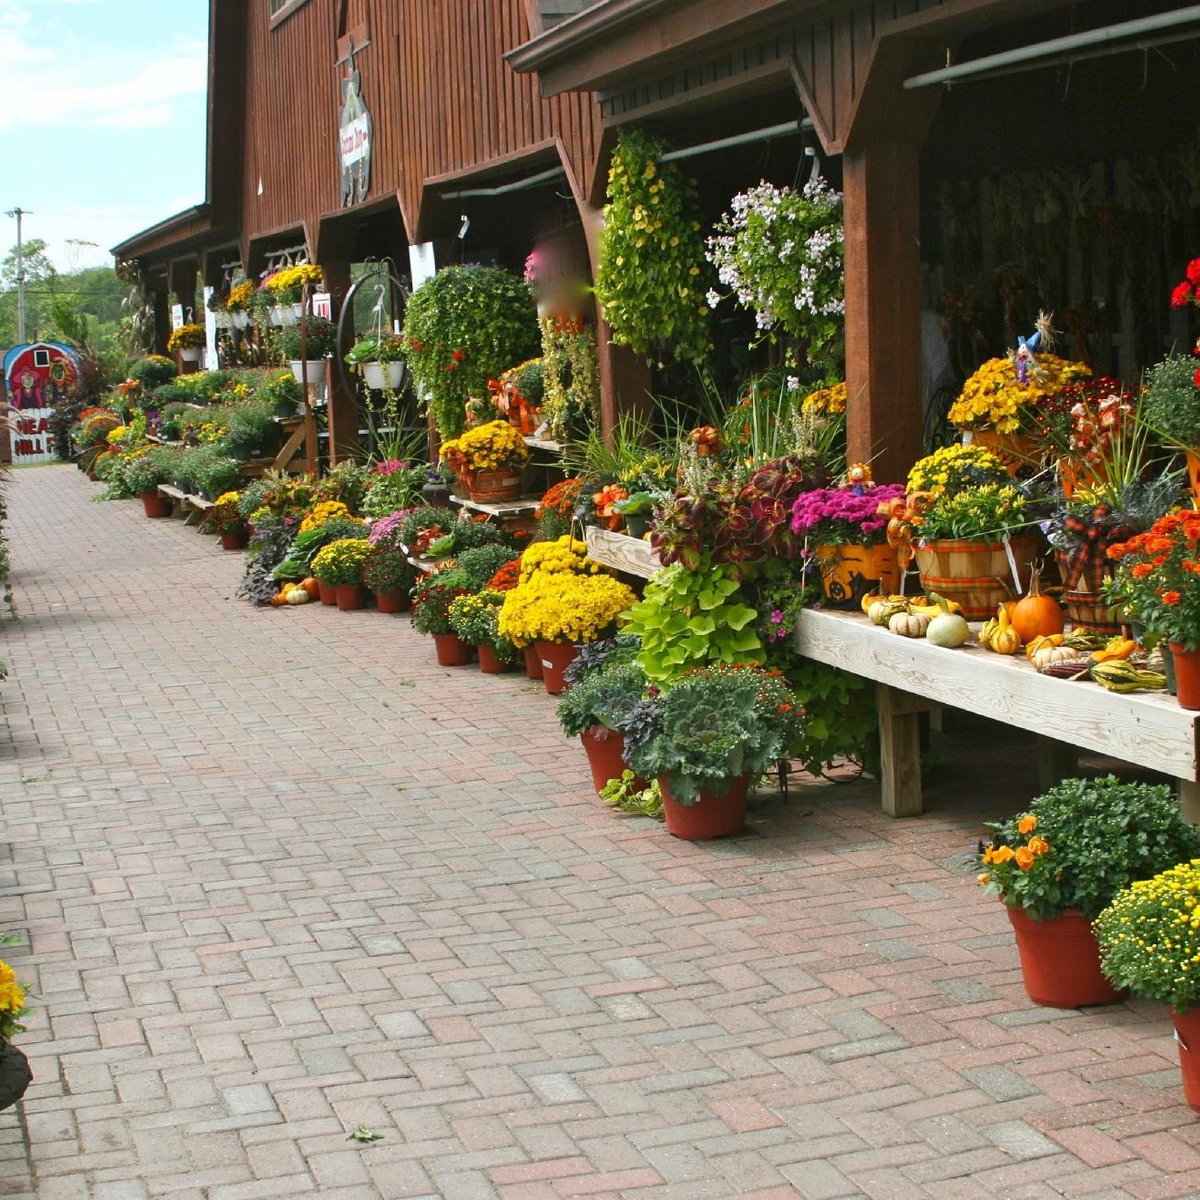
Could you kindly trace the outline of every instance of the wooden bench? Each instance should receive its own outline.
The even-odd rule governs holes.
[[[189,494],[171,485],[161,484],[157,488],[158,493],[171,501],[174,507],[173,515],[184,519],[184,525],[190,525],[199,520],[207,510],[213,506],[213,502],[201,497]]]
[[[799,654],[875,681],[881,743],[883,811],[895,817],[922,813],[918,714],[937,706],[957,708],[1038,734],[1039,770],[1044,787],[1073,772],[1080,747],[1158,771],[1177,779],[1182,811],[1189,821],[1200,824],[1200,790],[1197,749],[1197,713],[1181,708],[1174,696],[1156,692],[1112,693],[1093,683],[1067,681],[1039,674],[1024,658],[999,655],[972,644],[953,650],[892,634],[858,614],[806,608],[799,614],[794,645]]]

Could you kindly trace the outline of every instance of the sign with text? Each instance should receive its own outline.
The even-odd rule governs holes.
[[[373,136],[373,121],[363,101],[360,71],[354,66],[351,53],[349,75],[342,80],[341,87],[342,102],[339,114],[339,152],[341,176],[341,203],[344,208],[365,200],[369,189]]]
[[[332,313],[331,294],[327,292],[319,292],[313,294],[311,298],[312,315],[328,320],[332,320]]]
[[[14,346],[3,358],[4,397],[9,407],[7,429],[0,425],[0,437],[9,436],[15,464],[51,461],[55,458],[54,435],[49,422],[55,407],[65,400],[79,379],[82,364],[77,352],[65,345],[48,341]]]

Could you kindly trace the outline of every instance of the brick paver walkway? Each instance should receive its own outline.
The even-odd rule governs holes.
[[[582,754],[559,735],[551,701],[527,680],[440,668],[404,618],[310,607],[259,612],[232,598],[241,560],[176,522],[146,521],[135,503],[90,504],[95,488],[69,466],[16,472],[9,489],[20,621],[0,624],[0,655],[12,669],[0,692],[0,925],[31,939],[8,955],[40,995],[23,1045],[37,1074],[22,1108],[0,1113],[0,1197],[246,1200],[257,1197],[659,1198],[1150,1198],[1200,1195],[1200,1125],[1182,1101],[1169,1024],[1157,1006],[1137,1003],[1091,1012],[1039,1010],[1024,997],[1004,912],[975,886],[968,851],[980,828],[978,762],[941,746],[926,817],[900,822],[881,817],[873,786],[809,784],[790,802],[758,800],[747,836],[706,846],[677,843],[652,822],[614,816],[589,791]],[[988,738],[991,816],[1031,795],[1027,746]],[[365,1147],[346,1138],[361,1123],[384,1136]]]

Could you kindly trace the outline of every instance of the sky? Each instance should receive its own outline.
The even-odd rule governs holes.
[[[112,263],[111,247],[141,230],[205,199],[207,0],[0,0],[0,247],[0,258],[16,243],[16,220],[4,214],[17,207],[29,212],[23,221],[23,237],[47,240],[51,257],[59,271]],[[96,247],[71,246],[72,238],[97,243]]]

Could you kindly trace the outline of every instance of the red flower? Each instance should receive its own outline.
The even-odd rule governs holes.
[[[1164,604],[1170,606],[1178,605],[1182,599],[1180,591],[1169,590],[1163,592],[1161,598]]]
[[[1200,369],[1198,369],[1194,374],[1193,382],[1196,387],[1200,388]]]
[[[462,361],[464,357],[464,351],[460,349],[455,349],[452,354],[452,358],[456,363]]]
[[[1185,281],[1180,283],[1172,290],[1171,297],[1171,306],[1174,308],[1181,308],[1187,306],[1193,296],[1193,286],[1189,283]]]
[[[1189,263],[1186,272],[1187,280],[1194,285],[1200,285],[1200,258],[1196,258]]]

